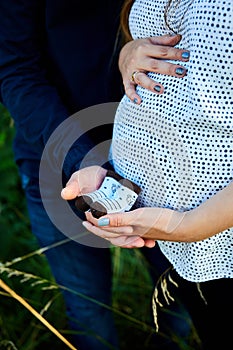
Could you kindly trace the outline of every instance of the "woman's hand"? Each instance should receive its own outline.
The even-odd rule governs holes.
[[[88,221],[84,222],[84,226],[91,232],[109,241],[114,245],[130,248],[143,246],[152,247],[154,246],[156,240],[180,241],[185,241],[187,238],[186,232],[182,233],[179,229],[186,214],[177,212],[169,209],[155,208],[139,208],[130,212],[110,214],[99,219],[95,219],[90,212],[86,212],[86,217]]]
[[[110,214],[99,219],[94,218],[90,212],[86,212],[86,217],[88,221],[83,223],[87,230],[93,233],[102,238],[104,238],[111,242],[114,245],[126,248],[140,248],[144,246],[152,249],[155,245],[155,241],[154,236],[151,240],[150,234],[146,234],[152,224],[150,213],[156,210],[155,208],[141,208],[128,212],[122,213]],[[150,220],[148,221],[148,217]]]
[[[152,245],[152,241],[160,240],[182,242],[194,242],[209,238],[223,231],[233,227],[233,182],[230,182],[228,185],[194,209],[184,212],[179,212],[171,209],[163,208],[139,208],[130,212],[110,214],[106,215],[98,220],[93,217],[88,211],[86,215],[88,222],[84,223],[85,227],[91,232],[110,241],[113,245],[134,247],[134,240],[138,243],[140,238]]]
[[[171,36],[169,35],[164,36],[159,36],[133,40],[124,45],[124,46],[121,50],[119,58],[119,67],[122,77],[126,95],[135,103],[140,104],[141,100],[140,96],[136,94],[135,86],[139,85],[155,93],[160,94],[164,93],[164,88],[160,83],[156,82],[148,77],[147,73],[152,72],[174,76],[178,78],[183,78],[186,74],[186,69],[182,66],[178,64],[176,65],[165,61],[168,60],[177,60],[185,62],[189,61],[189,54],[188,50],[173,48],[181,39],[180,35]]]
[[[114,245],[128,248],[141,247],[153,247],[156,240],[174,241],[181,242],[194,242],[208,238],[233,226],[233,181],[224,188],[197,207],[191,210],[185,212],[181,212],[165,208],[139,208],[128,212],[109,214],[102,217],[98,220],[92,216],[91,212],[86,212],[87,221],[83,223],[86,229],[100,237],[107,239]],[[103,168],[99,166],[90,166],[74,173],[61,193],[62,198],[66,200],[74,199],[75,197],[98,189],[101,185],[106,175],[107,171]]]
[[[94,191],[100,187],[106,175],[107,171],[103,168],[99,166],[91,166],[82,169],[73,173],[66,185],[66,187],[62,190],[61,195],[63,199],[68,200],[74,199],[76,197],[82,195],[86,193],[89,193]]]

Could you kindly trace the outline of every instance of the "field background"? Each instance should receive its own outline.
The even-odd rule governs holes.
[[[21,188],[17,170],[13,159],[12,144],[14,133],[14,124],[7,111],[0,104],[0,279],[45,317],[65,338],[70,333],[66,328],[66,320],[63,302],[60,292],[54,280],[44,255],[38,252],[39,247],[31,231],[25,203],[24,194]],[[150,344],[150,340],[155,331],[154,327],[149,326],[150,303],[152,291],[154,287],[147,272],[146,263],[139,250],[131,250],[115,248],[112,251],[114,273],[113,278],[113,307],[120,338],[121,349],[157,349]],[[0,350],[36,350],[42,349],[64,350],[69,348],[50,331],[23,306],[0,287]],[[172,338],[177,345],[178,350],[197,350],[197,338],[194,330],[188,338],[177,338],[176,334],[169,333],[168,341]],[[158,349],[166,349],[163,347],[158,347]]]

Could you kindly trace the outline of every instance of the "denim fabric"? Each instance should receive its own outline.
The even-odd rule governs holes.
[[[53,274],[58,284],[73,290],[80,295],[75,294],[67,291],[63,291],[70,327],[78,333],[71,339],[79,350],[93,350],[118,349],[117,342],[117,337],[112,314],[108,309],[100,306],[96,303],[85,299],[85,295],[107,305],[111,306],[111,277],[112,275],[110,253],[109,249],[103,249],[88,247],[71,240],[69,242],[47,251],[46,255]],[[36,179],[30,179],[26,174],[21,174],[22,184],[26,194],[29,215],[33,234],[36,236],[41,247],[50,245],[61,240],[67,239],[53,224],[48,217],[43,207],[40,197],[38,182]],[[104,341],[111,345],[105,346]]]

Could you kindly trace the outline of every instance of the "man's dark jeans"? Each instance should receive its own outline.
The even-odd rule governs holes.
[[[70,239],[68,242],[57,247],[50,249],[45,253],[56,281],[59,285],[64,286],[75,292],[63,291],[68,316],[72,330],[77,330],[77,335],[72,338],[73,344],[77,346],[79,350],[91,350],[118,349],[117,344],[117,337],[112,312],[106,308],[98,305],[98,302],[111,306],[111,278],[112,276],[110,250],[90,247],[78,243]],[[22,185],[25,191],[29,215],[33,234],[35,235],[41,247],[49,246],[59,241],[67,240],[67,237],[58,230],[50,220],[43,206],[40,195],[38,181],[27,176],[21,173]],[[96,303],[85,298],[86,296],[97,301]],[[112,345],[112,347],[105,346],[105,342]]]

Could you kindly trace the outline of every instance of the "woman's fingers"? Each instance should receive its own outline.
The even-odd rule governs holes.
[[[102,238],[106,239],[114,245],[129,248],[139,248],[144,246],[150,248],[155,247],[155,240],[151,239],[144,239],[141,234],[137,234],[136,227],[131,224],[135,221],[135,217],[139,218],[144,210],[139,209],[132,212],[111,214],[109,217],[103,217],[99,219],[94,218],[90,212],[86,212],[86,216],[88,221],[83,222],[83,225],[91,232]]]
[[[171,34],[166,34],[161,36],[157,36],[149,37],[148,39],[152,44],[157,45],[174,46],[178,44],[182,38],[183,37],[179,34],[169,35]]]
[[[144,239],[145,247],[150,248],[151,248],[155,247],[156,243],[156,241],[151,239]]]
[[[101,222],[101,218],[99,219],[94,218],[90,211],[87,211],[85,214],[88,221],[89,222],[93,224],[93,225],[101,228],[101,230],[105,231],[106,234],[105,235],[106,238],[111,238],[112,236],[112,234],[131,235],[135,235],[133,232],[133,227],[130,225],[125,224],[127,225],[116,226],[112,227],[108,226],[108,220],[107,222],[104,218],[103,225]],[[108,235],[109,232],[109,237]]]
[[[171,36],[166,35],[135,40],[127,43],[121,52],[119,60],[119,65],[122,75],[125,92],[130,99],[132,101],[137,104],[141,104],[141,99],[136,90],[136,86],[139,85],[157,94],[161,94],[164,92],[164,88],[161,83],[155,81],[146,74],[150,72],[173,76],[179,78],[183,78],[187,72],[185,67],[181,64],[177,64],[166,62],[169,60],[187,62],[189,59],[190,54],[188,50],[175,48],[174,46],[180,41],[181,37],[180,35]]]
[[[140,71],[135,71],[131,74],[131,78],[123,81],[125,92],[131,101],[137,104],[141,104],[141,98],[136,92],[136,85],[140,86],[156,94],[163,94],[164,90],[164,86],[160,83],[154,80],[148,76],[146,72]],[[159,73],[165,75],[173,76],[177,78],[183,78],[187,73],[186,68],[180,65],[173,64],[163,61],[154,60],[153,64],[151,64],[150,72]],[[132,76],[134,77],[132,81]]]
[[[104,229],[97,227],[89,222],[84,221],[86,222],[83,222],[83,226],[89,231],[98,236],[107,240],[112,244],[123,248],[139,248],[143,247],[152,248],[155,246],[156,242],[153,240],[149,239],[145,239],[145,240],[139,236],[135,235],[134,236],[120,235],[119,236],[115,233],[106,231]]]
[[[137,51],[141,51],[142,52],[138,52],[138,57],[148,57],[154,59],[172,60],[186,62],[189,60],[190,54],[188,50],[173,47],[169,46],[159,45],[152,45],[151,43],[147,43],[143,45],[142,45],[137,48]],[[144,65],[146,62],[146,67],[143,67],[144,70],[148,70],[149,67],[150,69],[151,63],[152,61],[147,61],[147,63],[144,59]]]
[[[136,85],[137,84],[133,82],[129,79],[127,79],[127,80],[123,82],[124,86],[125,93],[130,100],[136,104],[140,104],[141,102],[141,98],[136,92],[136,88],[135,90]]]
[[[140,248],[144,246],[145,244],[144,240],[140,237],[136,236],[126,236],[122,235],[118,236],[114,233],[109,232],[102,229],[96,226],[89,222],[85,221],[84,220],[83,225],[88,231],[89,231],[98,236],[107,240],[112,244],[116,246],[131,248]]]
[[[155,82],[155,81],[148,77],[146,73],[138,71],[137,71],[132,74],[133,78],[133,81],[127,80],[124,86],[126,95],[130,98],[130,100],[137,104],[140,104],[141,100],[140,96],[136,93],[135,89],[135,85],[139,85],[157,94],[161,94],[164,92],[164,88],[162,84],[158,83]]]
[[[126,95],[130,98],[130,100],[137,104],[141,104],[141,97],[136,93],[135,86],[137,85],[147,89],[154,93],[158,94],[162,94],[164,91],[164,87],[162,84],[155,81],[148,76],[147,73],[140,71],[134,71],[131,76],[131,80],[127,79],[124,83],[125,91]],[[179,78],[183,78],[187,73],[185,67],[178,65],[171,64],[163,61],[157,61],[159,62],[153,65],[153,68],[151,64],[151,72],[156,72],[161,74],[173,76]],[[133,81],[132,79],[133,76]]]
[[[159,74],[173,76],[179,78],[185,76],[186,72],[186,68],[183,66],[179,64],[170,63],[164,60],[162,60],[150,58],[149,60],[150,62],[150,67],[147,72],[161,73]]]

